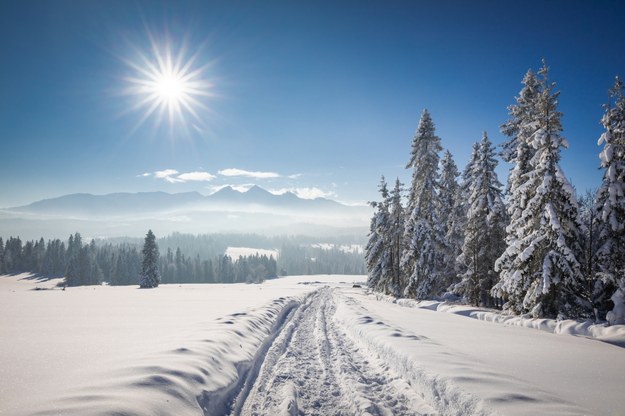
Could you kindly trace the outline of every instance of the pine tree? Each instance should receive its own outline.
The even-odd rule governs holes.
[[[160,280],[160,276],[158,266],[159,255],[158,246],[157,247],[155,236],[151,230],[149,230],[145,238],[142,253],[142,258],[140,280],[140,288],[153,288],[158,287]]]
[[[416,133],[413,139],[410,159],[406,167],[413,169],[412,181],[408,199],[406,224],[404,236],[404,248],[402,256],[402,268],[407,278],[407,285],[404,290],[404,294],[419,299],[429,298],[440,291],[444,285],[444,281],[442,277],[443,228],[439,215],[441,205],[438,194],[438,175],[439,153],[442,149],[440,143],[440,138],[435,135],[435,127],[428,111],[424,110]]]
[[[500,272],[500,280],[493,289],[493,295],[505,297],[508,301],[504,307],[520,313],[531,312],[534,317],[552,317],[579,313],[581,304],[577,295],[582,278],[580,266],[575,254],[580,252],[578,206],[573,190],[559,165],[560,148],[569,146],[561,134],[561,113],[557,110],[558,92],[552,92],[555,84],[548,82],[548,69],[545,64],[539,72],[537,94],[528,102],[519,103],[515,110],[524,107],[518,119],[515,111],[510,111],[517,126],[515,166],[511,174],[509,211],[511,218],[506,237],[507,249],[497,262],[497,267]],[[530,154],[532,159],[525,159]]]
[[[380,291],[384,291],[388,284],[391,273],[388,268],[391,266],[390,251],[391,247],[389,241],[388,229],[389,225],[389,212],[388,210],[389,194],[384,176],[382,176],[379,187],[379,191],[382,197],[382,202],[374,202],[370,204],[376,210],[371,220],[369,238],[368,242],[365,248],[365,262],[368,272],[368,277],[367,286],[373,290]]]
[[[505,161],[514,164],[509,173],[507,185],[509,224],[506,230],[505,244],[506,249],[496,262],[495,267],[500,273],[500,280],[493,288],[491,292],[493,296],[507,300],[505,307],[515,312],[520,313],[524,311],[522,305],[524,297],[529,285],[529,278],[515,273],[515,264],[521,242],[525,237],[525,229],[518,226],[523,220],[521,217],[527,203],[529,190],[525,185],[531,166],[530,164],[534,151],[529,144],[537,112],[537,101],[540,89],[539,80],[530,68],[525,75],[522,82],[523,87],[516,99],[516,104],[509,106],[510,120],[501,126],[501,131],[510,139],[502,145],[503,149],[501,155]]]
[[[403,293],[404,287],[401,277],[401,266],[400,264],[402,252],[402,246],[404,230],[404,209],[402,205],[402,197],[403,185],[397,177],[394,187],[389,196],[389,223],[387,235],[390,256],[389,260],[390,264],[389,266],[390,280],[387,286],[388,293],[394,296],[399,296]]]
[[[509,179],[508,191],[510,191],[510,181],[517,180],[529,171],[530,167],[529,161],[533,154],[533,149],[529,146],[528,141],[534,130],[532,124],[526,121],[535,119],[537,113],[536,102],[540,93],[540,83],[535,73],[530,68],[522,80],[523,87],[516,99],[516,104],[508,107],[509,113],[512,118],[500,127],[502,132],[510,139],[502,145],[501,157],[507,162],[515,164]]]
[[[4,251],[5,253],[4,244],[2,239],[0,236],[0,274],[4,274],[5,273],[4,260]]]
[[[613,323],[624,323],[625,316],[618,316],[617,311],[621,311],[625,307],[622,303],[625,295],[625,100],[624,87],[620,78],[616,77],[615,83],[610,92],[610,99],[605,108],[605,112],[601,122],[605,129],[599,140],[598,145],[605,145],[600,155],[601,167],[605,169],[602,184],[598,191],[596,199],[596,209],[599,221],[597,261],[600,270],[601,284],[605,285],[606,296],[610,296],[608,292],[613,292],[612,297],[614,304],[614,309],[608,318]]]
[[[495,171],[497,164],[494,147],[484,131],[483,139],[480,144],[474,147],[475,151],[466,169],[468,205],[464,244],[462,248],[462,254],[458,257],[462,272],[462,281],[454,287],[454,292],[465,296],[473,305],[493,306],[492,298],[488,295],[496,280],[495,261],[502,254],[507,216],[502,198],[501,185]]]
[[[464,237],[465,210],[464,203],[461,197],[461,189],[458,183],[458,178],[460,174],[451,154],[449,151],[445,151],[441,164],[440,192],[441,208],[441,212],[440,217],[443,222],[445,239],[445,248],[443,262],[443,287],[447,288],[455,282],[458,271],[456,265],[456,259],[460,255]]]
[[[74,235],[70,235],[68,240],[67,257],[67,267],[66,271],[65,284],[69,286],[77,286],[82,285],[82,277],[80,274],[80,255],[82,248],[82,237],[77,231]]]

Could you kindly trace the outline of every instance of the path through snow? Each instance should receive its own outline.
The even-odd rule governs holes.
[[[435,413],[412,388],[408,383],[372,354],[357,347],[333,318],[336,311],[336,299],[331,288],[323,288],[309,295],[268,351],[257,379],[251,388],[244,389],[233,410],[233,414],[254,415],[304,414],[309,415],[399,415],[430,414]]]

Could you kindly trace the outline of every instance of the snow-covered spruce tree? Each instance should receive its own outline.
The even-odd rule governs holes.
[[[390,192],[389,203],[389,216],[388,239],[390,258],[390,281],[387,286],[388,293],[395,296],[400,296],[403,292],[405,285],[401,277],[401,268],[400,263],[402,252],[402,248],[404,229],[404,209],[402,205],[402,197],[403,185],[397,177],[393,190]]]
[[[484,131],[482,140],[467,167],[467,186],[468,205],[464,244],[458,260],[462,268],[461,282],[454,287],[454,292],[463,295],[473,305],[494,306],[493,299],[490,295],[490,290],[496,282],[495,262],[503,252],[507,214],[502,198],[501,184],[498,179],[495,170],[497,163],[494,147]]]
[[[438,193],[438,171],[439,157],[438,153],[442,150],[439,137],[435,135],[435,126],[428,111],[424,110],[420,120],[418,128],[413,140],[411,154],[407,167],[413,169],[412,180],[408,199],[404,237],[404,247],[401,264],[407,280],[407,285],[404,290],[405,295],[419,299],[429,298],[438,293],[443,289],[444,282],[442,278],[442,256],[444,245],[444,229],[440,219],[440,201]]]
[[[4,262],[4,245],[2,237],[0,237],[0,274],[4,274],[5,273]]]
[[[75,234],[69,236],[67,250],[67,266],[65,276],[65,285],[70,286],[78,286],[83,284],[83,276],[80,275],[80,255],[82,248],[82,237],[77,231]]]
[[[523,87],[516,99],[516,104],[508,107],[510,118],[506,123],[501,126],[501,131],[508,137],[508,141],[503,144],[501,155],[505,161],[513,164],[508,177],[507,188],[507,209],[509,216],[509,224],[506,230],[505,245],[506,249],[496,262],[495,268],[500,274],[500,279],[491,291],[492,295],[500,300],[506,300],[505,308],[517,313],[523,313],[523,300],[529,285],[530,277],[516,274],[515,263],[519,254],[517,250],[525,236],[525,229],[518,226],[523,222],[521,217],[529,198],[530,189],[525,184],[528,174],[531,169],[530,161],[534,153],[534,149],[530,148],[529,141],[534,131],[534,121],[537,116],[537,100],[540,90],[540,85],[535,73],[530,68],[525,75],[522,81]],[[468,175],[472,174],[471,163],[464,174],[465,181],[469,180]]]
[[[464,202],[462,198],[460,185],[458,183],[458,178],[460,174],[451,154],[449,151],[445,151],[441,164],[441,173],[439,185],[439,195],[441,204],[440,209],[440,217],[443,222],[445,247],[443,262],[443,286],[447,288],[456,283],[456,279],[458,272],[456,260],[460,253],[463,245],[465,220],[466,216],[465,211]]]
[[[558,92],[552,92],[555,84],[548,82],[548,69],[545,64],[539,72],[537,96],[529,104],[527,112],[522,112],[518,130],[515,161],[517,174],[510,183],[511,199],[509,209],[512,218],[506,234],[507,249],[497,262],[497,267],[500,271],[500,280],[493,289],[493,295],[506,297],[508,301],[504,307],[519,313],[529,312],[536,317],[549,317],[579,315],[583,306],[578,295],[582,279],[580,265],[575,254],[580,252],[578,206],[573,189],[559,166],[560,148],[569,146],[561,134],[561,113],[557,110]],[[523,149],[526,143],[531,155],[528,172],[522,172]]]
[[[602,184],[597,193],[596,202],[596,207],[599,223],[597,263],[600,270],[601,284],[605,285],[606,296],[611,296],[614,303],[614,310],[609,313],[608,320],[612,323],[625,323],[625,316],[619,316],[625,311],[625,307],[622,303],[625,296],[625,100],[624,87],[621,79],[617,77],[614,85],[610,92],[610,100],[605,107],[605,112],[601,122],[605,129],[599,140],[598,145],[605,145],[600,155],[601,167],[605,169]]]
[[[158,286],[160,282],[160,276],[158,268],[159,251],[156,242],[155,236],[151,230],[149,230],[145,237],[144,244],[142,251],[142,264],[140,278],[140,288],[154,288]]]
[[[613,290],[610,289],[608,284],[599,278],[597,266],[597,257],[599,220],[595,204],[595,200],[598,190],[588,190],[583,194],[578,194],[577,198],[579,203],[581,231],[580,236],[580,245],[583,251],[577,256],[580,263],[583,277],[583,284],[581,288],[580,296],[588,301],[592,306],[596,321],[606,318],[605,317],[606,312],[612,307],[609,298]]]
[[[537,116],[537,109],[536,104],[541,88],[539,80],[534,72],[530,69],[525,75],[522,81],[523,86],[516,100],[516,104],[509,106],[508,108],[511,118],[501,126],[501,131],[510,139],[502,145],[501,157],[506,161],[515,165],[511,171],[508,183],[508,192],[511,192],[512,181],[518,180],[530,170],[530,160],[533,155],[534,151],[529,145],[528,140],[535,130],[534,126],[527,120],[534,120]]]
[[[389,213],[388,208],[389,194],[384,176],[382,176],[379,187],[382,198],[382,202],[372,202],[371,206],[376,210],[371,220],[369,238],[365,250],[365,262],[368,273],[368,279],[367,284],[370,289],[377,291],[383,291],[389,282],[390,273],[389,268],[391,264],[390,257],[390,247],[388,231],[389,223]]]

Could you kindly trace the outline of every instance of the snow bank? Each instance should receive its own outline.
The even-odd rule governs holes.
[[[161,285],[158,289],[143,290],[133,287],[90,286],[61,289],[54,287],[58,281],[37,280],[28,275],[0,276],[0,352],[0,414],[77,415],[94,414],[181,415],[221,413],[251,369],[264,345],[280,328],[280,324],[306,294],[316,289],[318,285],[301,284],[312,280],[320,282],[337,282],[338,276],[291,277],[256,285]]]
[[[616,345],[625,348],[625,325],[610,325],[606,323],[596,323],[591,320],[561,320],[533,318],[502,313],[501,311],[438,301],[419,301],[408,299],[396,299],[390,296],[376,295],[378,299],[382,299],[402,306],[451,313],[485,321],[536,329],[555,334],[571,335],[590,338]]]
[[[526,328],[507,325],[496,325],[475,319],[468,319],[456,313],[432,313],[429,309],[436,303],[428,302],[425,308],[409,308],[376,299],[361,292],[345,290],[346,301],[338,303],[343,306],[342,318],[349,333],[363,345],[383,356],[390,366],[410,377],[428,401],[434,400],[436,411],[442,414],[482,414],[487,413],[511,415],[585,414],[602,415],[625,414],[625,404],[622,400],[622,387],[625,382],[625,355],[622,348],[580,337],[566,337]]]

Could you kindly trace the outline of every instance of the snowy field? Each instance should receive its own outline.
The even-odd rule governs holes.
[[[625,415],[622,389],[625,384],[625,349],[607,342],[470,318],[470,313],[447,313],[392,303],[351,285],[365,280],[365,276],[300,276],[269,281],[259,285],[163,285],[154,290],[106,286],[53,289],[56,281],[38,281],[21,275],[0,277],[0,415],[83,415],[87,414],[128,415],[196,415],[241,414],[245,415],[344,414],[398,415],[402,414]]]
[[[257,255],[261,256],[265,255],[265,256],[269,257],[273,256],[274,259],[277,259],[279,255],[279,251],[277,250],[259,249],[255,248],[243,247],[227,247],[225,254],[229,256],[234,260],[238,259],[241,256],[245,257],[248,256],[253,256]]]

